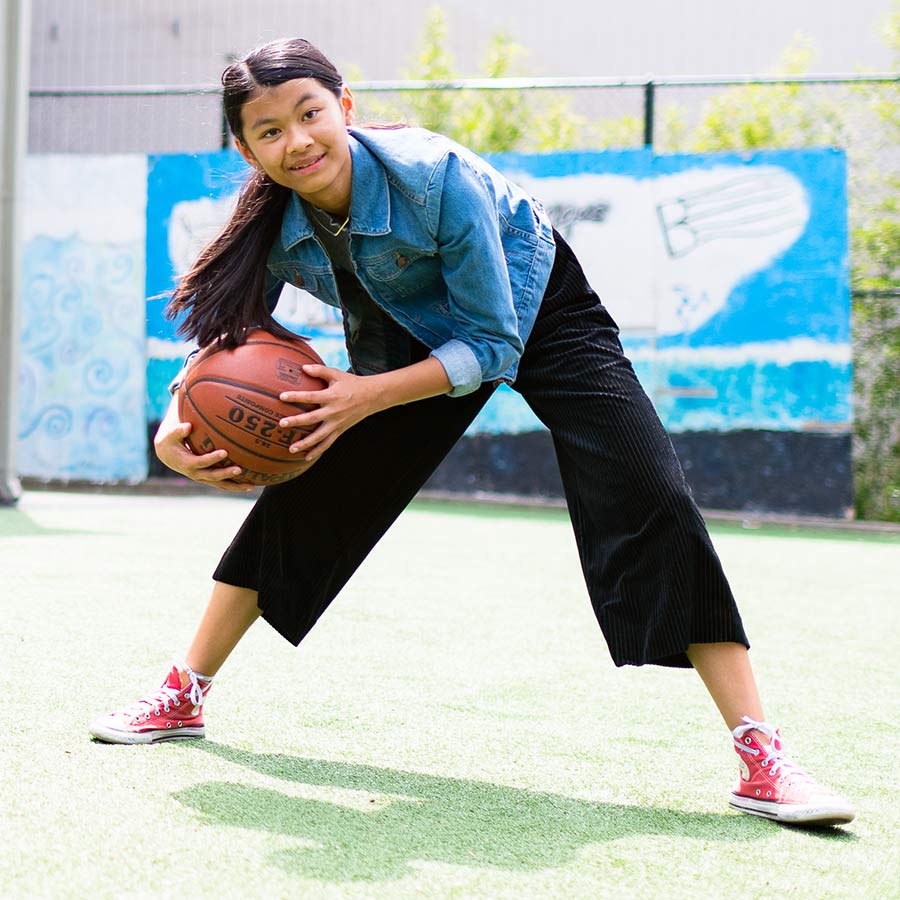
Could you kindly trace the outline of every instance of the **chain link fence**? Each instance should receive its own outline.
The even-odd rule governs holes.
[[[900,521],[900,290],[884,291],[854,291],[853,344],[854,376],[854,419],[855,503],[867,518]]]

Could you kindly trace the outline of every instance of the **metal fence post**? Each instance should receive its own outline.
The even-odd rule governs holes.
[[[656,86],[654,81],[651,76],[646,82],[644,86],[644,147],[652,150],[654,143],[655,96],[655,90]]]
[[[231,134],[225,106],[225,93],[223,89],[220,94],[220,118],[221,136],[220,149],[224,151],[229,149],[231,142]],[[238,60],[238,55],[234,53],[226,53],[225,58],[226,64],[229,66]]]
[[[6,0],[0,22],[0,46],[3,50],[2,66],[3,80],[0,90],[0,505],[14,505],[20,494],[16,463],[16,449],[18,428],[17,399],[19,323],[17,308],[19,300],[20,230],[23,174],[27,131],[28,75],[30,35],[30,0]]]
[[[230,139],[230,131],[226,114],[225,109],[224,93],[220,100],[220,120],[221,136],[220,149],[224,151],[229,149]]]

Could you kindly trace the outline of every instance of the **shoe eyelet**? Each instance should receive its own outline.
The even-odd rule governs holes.
[[[745,737],[744,742],[748,745],[752,744],[752,739],[748,736],[749,737]]]
[[[179,721],[176,726],[177,727],[179,728],[183,726],[182,725],[183,723]]]
[[[171,728],[172,727],[172,723],[171,722],[167,722],[166,725],[167,728]]]
[[[761,794],[761,790],[757,789],[755,793],[756,793],[756,796],[760,796]]]
[[[181,705],[180,700],[176,699],[173,702],[176,707],[180,706]]]
[[[170,707],[167,705],[163,707],[163,709],[165,713],[169,713],[170,711]]]
[[[771,791],[767,791],[766,797],[771,797]]]

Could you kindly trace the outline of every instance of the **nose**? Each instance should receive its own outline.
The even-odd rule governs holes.
[[[311,137],[302,126],[298,124],[293,126],[287,134],[287,146],[286,148],[288,153],[298,153],[303,151],[312,145],[313,141]]]

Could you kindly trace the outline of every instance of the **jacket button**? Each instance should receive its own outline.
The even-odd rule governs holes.
[[[402,255],[398,255],[396,261],[398,267],[402,269],[406,267],[409,261],[407,257]]]
[[[295,286],[302,287],[304,283],[303,275],[297,270],[295,270],[294,275],[294,280],[293,282]]]

